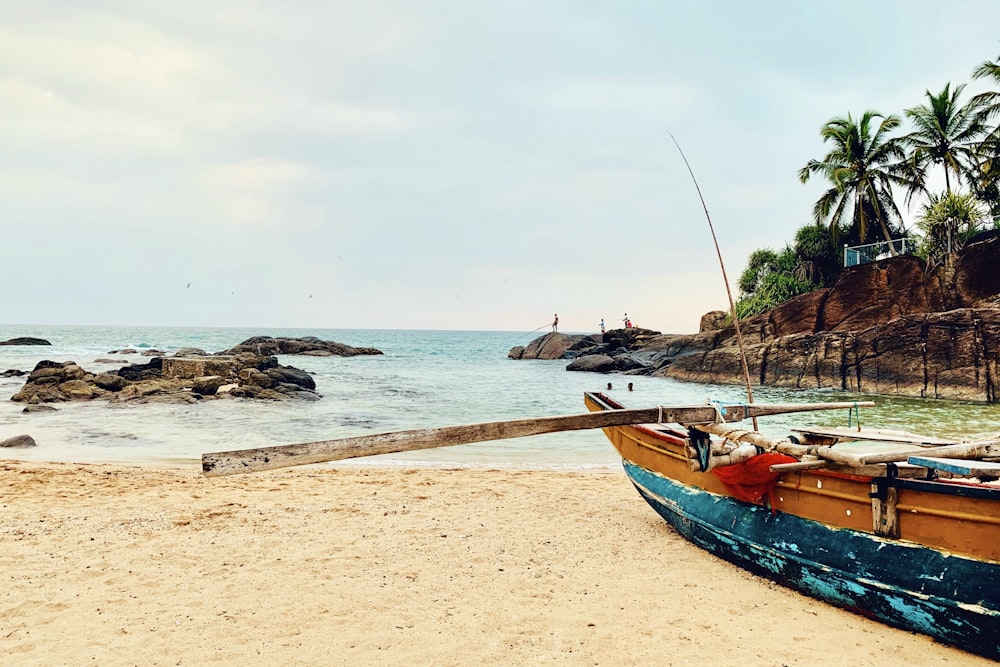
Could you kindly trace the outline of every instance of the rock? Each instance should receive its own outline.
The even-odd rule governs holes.
[[[1000,233],[970,245],[954,262],[954,268],[938,267],[928,272],[919,257],[903,256],[846,269],[833,287],[798,296],[770,311],[741,322],[749,370],[754,384],[808,389],[836,389],[864,393],[992,402],[1000,402],[1000,270]],[[628,372],[644,373],[652,369],[657,376],[708,383],[744,383],[739,349],[732,324],[717,330],[719,319],[707,317],[698,334],[655,335],[622,330],[610,331],[602,344],[586,350],[567,369],[622,373],[624,363],[647,364]]]
[[[29,337],[19,337],[0,342],[0,346],[4,346],[8,345],[13,346],[51,346],[50,342],[44,339]]]
[[[925,279],[923,262],[915,256],[903,256],[888,260],[846,268],[828,294],[822,309],[821,329],[829,331],[853,331],[862,330],[908,314],[942,311],[947,297],[936,286]]]
[[[145,379],[133,382],[128,385],[118,392],[115,398],[118,402],[123,402],[138,398],[148,397],[157,394],[163,394],[168,393],[176,386],[168,381],[164,381],[160,379]]]
[[[45,360],[38,363],[21,389],[11,397],[12,401],[36,405],[44,403],[105,398],[115,402],[196,402],[205,397],[243,396],[270,400],[291,396],[308,400],[317,400],[315,381],[308,372],[289,366],[281,366],[275,356],[260,356],[251,352],[231,356],[155,357],[145,364],[132,364],[103,373],[90,373],[72,361],[60,362]],[[250,388],[240,392],[245,386]]]
[[[73,379],[58,384],[58,390],[69,400],[88,400],[103,395],[103,390],[80,379]]]
[[[227,384],[228,380],[223,377],[215,375],[216,376],[207,376],[195,378],[192,387],[192,391],[201,395],[214,395],[218,393],[219,388]]]
[[[126,360],[119,359],[101,358],[94,359],[94,363],[109,364],[118,364],[127,363]]]
[[[117,374],[101,373],[94,377],[93,381],[96,386],[105,390],[114,392],[119,391],[125,387],[128,383],[126,379]]]
[[[154,379],[162,377],[163,357],[155,357],[145,364],[132,364],[118,369],[114,372],[129,381],[132,382],[149,379]]]
[[[704,314],[701,318],[699,326],[699,332],[714,331],[724,328],[728,322],[729,316],[728,312],[720,310],[715,310]]]
[[[321,400],[322,397],[318,394],[314,392],[299,390],[301,391],[292,391],[286,394],[289,397],[297,400],[314,401]]]
[[[265,373],[279,383],[285,383],[293,385],[297,388],[305,388],[311,390],[315,390],[316,386],[312,377],[306,372],[296,368],[288,366],[280,366],[266,370]]]
[[[163,356],[164,353],[156,349],[148,349],[141,352],[141,356],[148,357],[154,357]]]
[[[621,371],[633,371],[647,367],[650,364],[644,364],[629,354],[619,354],[613,357],[616,370]]]
[[[21,411],[24,413],[32,413],[51,412],[58,410],[53,406],[45,404],[29,404]]]
[[[563,354],[579,341],[581,337],[554,332],[550,332],[534,340],[524,349],[519,358],[524,359],[541,359],[550,360],[563,358]]]
[[[261,336],[257,336],[246,340],[230,349],[220,353],[226,355],[235,355],[248,352],[260,356],[271,356],[280,354],[291,355],[299,355],[308,352],[327,352],[332,355],[345,357],[363,355],[379,355],[384,354],[379,350],[367,347],[357,348],[332,341],[323,341],[315,337],[292,338]]]
[[[245,368],[239,371],[238,377],[241,385],[246,386],[248,385],[263,388],[270,388],[275,384],[275,380],[270,376],[263,372],[255,368]]]
[[[26,372],[21,370],[15,369],[9,369],[0,374],[0,377],[17,377],[22,376],[26,374]]]
[[[207,356],[207,352],[199,348],[187,347],[189,348],[182,348],[176,352],[173,356],[176,357]]]
[[[615,361],[612,357],[601,354],[583,356],[573,360],[566,368],[566,370],[573,371],[603,372],[607,373],[618,369]]]
[[[271,400],[276,401],[285,400],[289,397],[285,394],[272,390],[253,385],[241,385],[230,392],[234,397],[248,398],[262,400]]]
[[[161,367],[161,376],[166,378],[187,379],[209,376],[221,376],[227,378],[234,377],[239,367],[237,360],[232,357],[210,356],[189,358],[167,357],[163,359]]]
[[[33,438],[29,435],[23,434],[25,435],[20,435],[0,441],[0,448],[28,448],[37,446],[37,444]]]
[[[986,301],[996,305],[996,298],[1000,293],[1000,273],[997,269],[997,260],[1000,255],[1000,239],[995,235],[982,242],[968,245],[958,258],[954,278],[959,306],[972,307]]]
[[[510,349],[508,354],[508,358],[516,360],[522,359],[525,350],[524,346],[516,346]]]
[[[781,304],[769,313],[770,332],[772,336],[784,336],[802,333],[814,333],[822,328],[822,318],[830,289],[820,289],[793,298]]]

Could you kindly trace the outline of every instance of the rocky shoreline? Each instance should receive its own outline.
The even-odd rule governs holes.
[[[810,389],[836,389],[869,394],[1000,402],[1000,270],[1000,240],[993,239],[967,247],[953,264],[928,271],[921,259],[908,255],[845,269],[835,286],[802,295],[740,324],[752,381],[758,385]],[[549,333],[525,347],[512,348],[509,358],[570,359],[569,370],[652,375],[708,383],[743,383],[735,329],[722,311],[713,311],[702,318],[701,330],[695,334],[661,334],[654,331],[630,329],[609,331],[604,338]]]
[[[60,362],[47,360],[39,361],[27,377],[24,387],[11,397],[11,401],[27,403],[25,411],[35,411],[52,403],[104,399],[110,402],[156,402],[191,403],[214,398],[243,398],[263,400],[318,400],[321,396],[311,375],[304,370],[279,364],[275,355],[341,356],[380,355],[381,351],[374,348],[357,348],[312,337],[298,338],[277,338],[258,336],[246,340],[230,349],[214,354],[191,348],[180,350],[169,357],[156,350],[145,350],[142,354],[152,358],[146,363],[130,364],[114,370],[91,372],[72,361]],[[124,350],[108,354],[125,354]],[[12,376],[21,373],[8,371]]]

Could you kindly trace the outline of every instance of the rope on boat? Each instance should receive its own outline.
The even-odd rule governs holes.
[[[718,424],[723,424],[727,423],[725,417],[730,407],[735,408],[742,408],[744,417],[750,413],[750,407],[748,403],[738,404],[726,404],[719,400],[708,399],[708,404],[715,409],[716,416],[715,423]]]
[[[856,417],[857,427],[857,431],[861,432],[861,425],[860,412],[859,407],[857,402],[854,402],[853,408],[849,408],[848,428],[852,428],[852,412]]]

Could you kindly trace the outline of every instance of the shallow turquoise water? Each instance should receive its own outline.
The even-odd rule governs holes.
[[[378,347],[385,355],[349,358],[284,356],[279,361],[313,373],[322,401],[270,403],[219,399],[192,405],[110,405],[104,402],[58,404],[59,412],[28,414],[8,399],[23,385],[24,378],[0,378],[0,440],[26,432],[36,438],[38,448],[0,451],[0,457],[57,461],[147,463],[166,461],[195,463],[204,452],[306,442],[407,429],[584,412],[582,392],[603,389],[609,381],[615,384],[611,394],[631,407],[700,403],[709,399],[744,402],[740,387],[676,382],[668,379],[566,372],[564,361],[514,361],[506,358],[510,347],[527,344],[534,335],[504,332],[371,330],[324,330],[39,326],[0,326],[0,341],[19,336],[41,337],[53,343],[51,347],[0,346],[0,371],[10,368],[29,370],[41,359],[74,360],[90,371],[110,368],[93,361],[123,347],[152,347],[169,353],[183,347],[199,347],[211,353],[226,349],[254,335],[313,336],[352,345]],[[580,431],[375,457],[360,463],[578,469],[620,467],[614,450],[600,431]],[[864,425],[920,431],[941,436],[979,436],[1000,433],[1000,406],[878,397],[878,407],[861,411]],[[847,422],[846,411],[774,417],[760,423],[763,431],[779,436],[792,425],[841,425]],[[755,388],[757,402],[862,400],[868,397],[838,392],[804,392]],[[634,393],[623,391],[628,380],[634,383]],[[147,361],[133,354],[129,361]]]

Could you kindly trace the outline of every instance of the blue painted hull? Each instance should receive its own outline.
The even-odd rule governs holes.
[[[698,545],[736,565],[817,598],[907,630],[923,633],[958,647],[1000,661],[1000,565],[957,556],[909,542],[889,539],[845,528],[839,528],[685,485],[625,460],[625,470],[645,500],[680,533]]]

